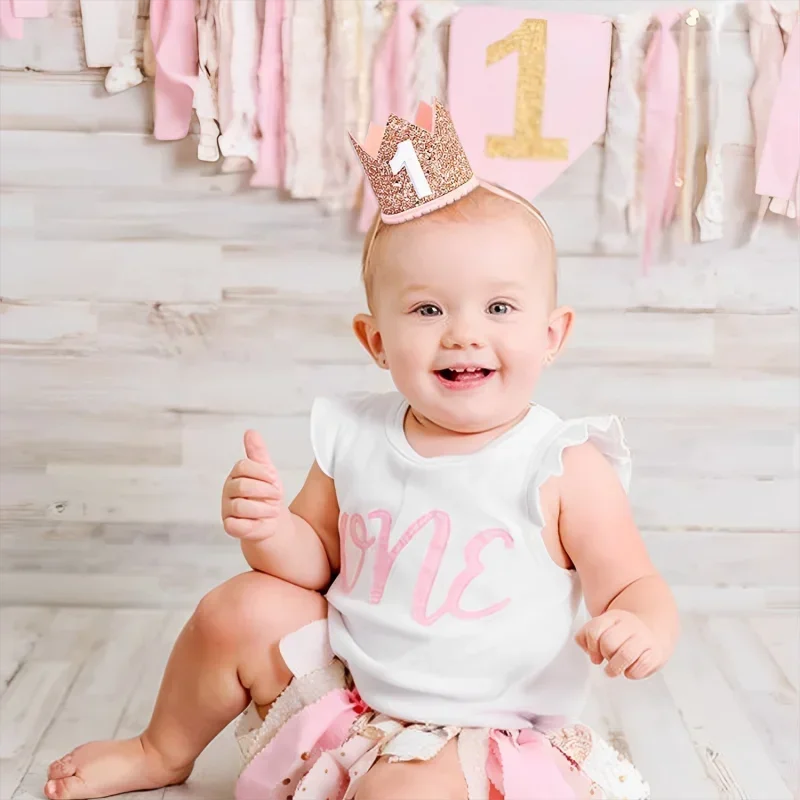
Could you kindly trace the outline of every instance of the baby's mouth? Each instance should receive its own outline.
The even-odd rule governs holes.
[[[442,381],[450,383],[461,383],[461,384],[482,382],[496,371],[488,368],[474,367],[464,368],[435,370],[435,372]]]

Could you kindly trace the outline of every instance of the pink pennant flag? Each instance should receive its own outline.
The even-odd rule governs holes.
[[[461,9],[451,23],[449,59],[449,111],[476,176],[501,185],[531,200],[552,183],[593,144],[605,129],[610,66],[612,25],[609,19],[598,16],[485,7]]]
[[[679,190],[675,183],[675,163],[677,144],[677,123],[680,95],[680,53],[671,28],[681,16],[681,11],[669,10],[656,15],[659,27],[650,44],[644,63],[645,105],[643,147],[643,195],[645,211],[645,224],[643,254],[643,264],[646,269],[650,264],[661,232],[673,219]]]

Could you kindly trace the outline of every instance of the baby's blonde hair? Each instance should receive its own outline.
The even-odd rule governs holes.
[[[364,239],[361,264],[362,278],[366,293],[368,305],[372,311],[373,285],[378,266],[375,252],[377,243],[387,244],[390,239],[410,227],[422,224],[455,221],[466,222],[495,213],[509,213],[521,209],[540,234],[544,233],[550,251],[549,266],[550,275],[551,303],[555,306],[557,291],[557,270],[555,249],[552,231],[542,215],[534,205],[520,196],[492,184],[482,182],[480,186],[459,200],[409,222],[393,225],[386,224],[381,220],[380,213],[376,215]]]

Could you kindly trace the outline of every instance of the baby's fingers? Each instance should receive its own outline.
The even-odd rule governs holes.
[[[642,637],[638,635],[633,635],[620,645],[609,659],[605,669],[606,674],[611,677],[615,677],[623,673],[637,661],[647,648]]]
[[[575,638],[579,646],[587,653],[594,664],[600,664],[605,659],[600,649],[600,639],[607,630],[616,624],[616,620],[609,615],[604,614],[594,618],[580,629]]]
[[[234,466],[229,476],[230,479],[243,478],[253,479],[269,483],[280,484],[278,473],[275,467],[271,464],[262,464],[246,458],[238,461]]]
[[[282,487],[278,484],[250,478],[243,478],[229,478],[224,485],[224,496],[228,498],[246,498],[258,500],[280,500],[282,496]]]
[[[241,540],[259,541],[268,538],[274,534],[275,530],[275,521],[272,519],[245,519],[233,517],[226,517],[223,521],[223,526],[225,531],[229,536]]]
[[[641,680],[648,677],[656,671],[660,666],[660,660],[653,649],[647,647],[635,662],[625,670],[625,676],[630,679],[635,680]]]
[[[233,517],[252,520],[256,520],[274,518],[278,516],[280,509],[280,504],[273,502],[247,499],[247,498],[236,497],[229,500],[225,505],[225,515]]]
[[[223,526],[226,533],[230,536],[239,539],[247,538],[253,535],[261,524],[260,520],[243,519],[229,516],[223,520]]]

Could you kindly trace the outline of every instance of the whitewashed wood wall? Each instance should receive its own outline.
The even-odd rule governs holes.
[[[53,0],[54,18],[27,22],[24,42],[2,42],[0,81],[0,599],[6,602],[133,604],[186,603],[245,564],[218,524],[218,491],[248,425],[262,430],[291,490],[298,487],[310,460],[306,414],[316,394],[386,386],[384,374],[368,366],[349,330],[350,316],[364,305],[358,280],[358,243],[343,219],[325,218],[314,205],[279,202],[270,192],[246,190],[239,179],[195,162],[192,143],[164,144],[151,140],[150,85],[113,97],[104,94],[101,75],[83,66],[76,0]],[[636,460],[631,500],[656,560],[688,607],[786,606],[800,603],[799,408],[798,235],[791,223],[774,219],[745,247],[754,211],[752,151],[746,92],[753,78],[744,14],[736,13],[723,36],[725,77],[727,241],[688,249],[676,243],[663,263],[642,276],[634,243],[620,252],[601,252],[596,244],[603,143],[589,150],[538,202],[554,228],[561,255],[561,295],[580,312],[570,351],[545,379],[539,400],[565,415],[611,412],[623,415]],[[642,3],[572,1],[569,10],[613,14]]]

